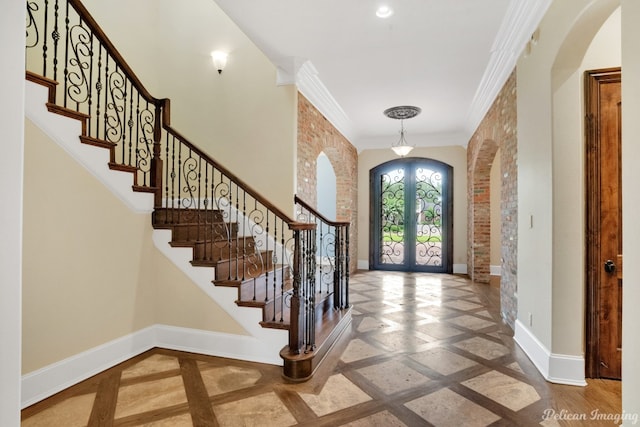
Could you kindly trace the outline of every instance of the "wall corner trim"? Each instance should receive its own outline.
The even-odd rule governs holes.
[[[515,329],[514,340],[518,345],[527,355],[541,374],[547,381],[559,384],[579,386],[586,386],[585,375],[585,362],[583,356],[555,354],[550,352],[524,324],[518,318],[515,323]]]

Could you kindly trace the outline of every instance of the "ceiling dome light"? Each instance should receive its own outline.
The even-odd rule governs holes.
[[[387,18],[393,15],[393,10],[389,6],[383,5],[378,8],[376,12],[376,16],[380,18]]]

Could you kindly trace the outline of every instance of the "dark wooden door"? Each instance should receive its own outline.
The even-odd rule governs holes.
[[[588,308],[587,375],[591,377],[621,379],[622,331],[622,237],[621,158],[621,69],[607,69],[586,72],[587,97],[587,223],[587,268]]]

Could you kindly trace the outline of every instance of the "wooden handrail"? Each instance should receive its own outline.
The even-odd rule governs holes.
[[[332,221],[328,219],[307,203],[301,199],[296,195],[294,197],[294,202],[300,205],[311,213],[318,218],[329,225],[337,227],[347,226],[351,223],[347,222]]]

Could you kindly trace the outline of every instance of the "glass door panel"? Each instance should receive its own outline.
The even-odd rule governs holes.
[[[451,258],[452,248],[450,241],[452,224],[451,181],[452,168],[446,164],[429,159],[397,159],[379,166],[371,171],[371,241],[370,268],[377,269],[411,271],[432,271],[448,272],[452,270]]]

